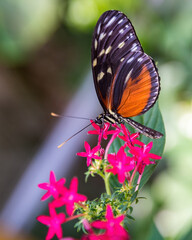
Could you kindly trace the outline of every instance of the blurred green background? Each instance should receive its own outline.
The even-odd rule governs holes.
[[[40,145],[56,123],[50,116],[50,111],[62,112],[65,106],[70,102],[70,98],[81,85],[84,76],[91,69],[90,54],[92,33],[97,20],[104,11],[111,9],[122,10],[132,22],[145,52],[154,58],[157,63],[161,79],[162,88],[159,101],[165,124],[166,132],[166,146],[162,160],[152,177],[148,185],[144,187],[141,196],[145,196],[147,200],[141,200],[134,209],[133,214],[136,220],[130,223],[130,233],[133,239],[139,240],[160,239],[192,239],[192,88],[192,0],[186,0],[89,0],[35,0],[31,1],[19,0],[0,0],[0,155],[1,161],[0,184],[0,203],[2,208],[14,188],[16,183]],[[43,239],[42,234],[38,235],[38,231],[34,230],[29,236],[35,239]],[[8,239],[4,235],[1,239]]]

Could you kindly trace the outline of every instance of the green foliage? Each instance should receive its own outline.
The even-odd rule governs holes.
[[[25,61],[29,53],[33,51],[45,42],[50,35],[56,28],[58,23],[57,14],[58,1],[45,0],[21,1],[23,0],[14,1],[9,0],[5,1],[0,1],[0,14],[1,18],[0,25],[0,59],[10,64],[14,64],[19,63]]]
[[[135,202],[136,203],[138,202],[137,191],[135,193],[134,188],[128,188],[128,185],[127,188],[122,187],[115,191],[111,196],[105,193],[100,196],[100,198],[98,198],[92,201],[87,201],[85,205],[87,207],[82,207],[77,204],[76,203],[77,210],[77,214],[87,214],[82,217],[85,218],[90,222],[92,222],[96,220],[105,220],[106,211],[106,207],[109,203],[110,204],[113,210],[114,217],[115,216],[124,214],[128,220],[129,219],[134,220],[134,219],[131,215],[133,209],[131,205]],[[81,219],[75,226],[77,227],[78,231],[82,230],[84,231]],[[126,220],[125,225],[125,227],[127,222],[130,222]]]
[[[108,10],[111,9],[116,9],[124,12],[128,9],[132,9],[132,11],[136,11],[141,8],[141,4],[142,2],[141,0],[133,1],[124,1],[108,0],[102,1],[104,0],[70,0],[68,6],[68,10],[67,14],[63,15],[63,19],[72,27],[79,30],[80,29],[84,31],[86,31],[95,25],[95,24],[99,17],[103,12]],[[77,15],[77,11],[78,9],[78,13]]]
[[[179,240],[191,240],[192,238],[192,226],[185,235],[186,236],[184,236]]]
[[[149,240],[161,240],[165,239],[162,237],[154,223],[153,223],[151,227],[151,230],[148,238],[146,239]]]

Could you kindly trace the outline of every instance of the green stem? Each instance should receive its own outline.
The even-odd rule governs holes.
[[[138,167],[138,164],[137,164],[132,174],[129,182],[129,185],[131,188],[133,180]]]
[[[110,188],[109,179],[110,173],[105,173],[105,176],[104,181],[105,185],[106,193],[111,196],[111,192]]]
[[[96,173],[105,181],[105,176],[102,172],[98,172],[100,173]]]
[[[105,172],[105,171],[104,169],[105,174],[104,181],[105,183],[106,193],[111,196],[111,192],[110,188],[109,179],[110,173]],[[108,152],[111,145],[114,140],[117,136],[119,134],[116,134],[112,135],[112,136],[106,147],[104,157],[105,160],[107,160]]]
[[[79,214],[77,215],[71,216],[67,218],[66,217],[66,221],[70,221],[81,217],[85,216],[85,214]]]
[[[139,188],[139,186],[143,173],[141,175],[140,173],[137,181],[137,185],[135,189],[136,192]]]

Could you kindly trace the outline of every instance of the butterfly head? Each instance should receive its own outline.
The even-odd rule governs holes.
[[[102,122],[107,122],[113,124],[120,124],[124,122],[122,117],[117,115],[117,114],[112,112],[108,113],[110,112],[106,112],[101,114],[95,119],[95,123],[100,124],[98,125],[102,125],[104,123]]]

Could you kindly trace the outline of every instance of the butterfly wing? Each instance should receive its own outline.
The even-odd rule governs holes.
[[[156,101],[158,97],[160,89],[160,82],[158,73],[154,63],[152,59],[146,54],[142,52],[130,52],[120,66],[112,82],[112,88],[110,100],[110,109],[114,112],[120,115],[125,118],[130,117],[136,116],[144,113],[152,107]]]
[[[112,86],[114,83],[114,79],[118,72],[119,67],[124,60],[131,51],[136,51],[143,52],[143,50],[132,25],[128,18],[121,12],[112,10],[113,11],[108,11],[101,15],[98,21],[93,35],[92,48],[92,69],[94,81],[95,86],[98,98],[104,110],[110,110],[111,100]]]

